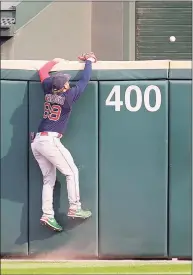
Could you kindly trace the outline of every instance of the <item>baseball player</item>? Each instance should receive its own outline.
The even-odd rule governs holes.
[[[86,211],[82,209],[80,200],[79,183],[79,172],[71,154],[63,145],[60,141],[60,139],[65,132],[72,110],[73,103],[76,102],[84,91],[90,79],[92,70],[92,63],[97,61],[94,53],[90,53],[79,56],[80,61],[85,61],[85,66],[80,79],[73,88],[69,86],[70,75],[59,72],[50,77],[49,72],[55,64],[56,64],[64,59],[55,58],[44,65],[39,71],[40,80],[44,91],[44,111],[42,120],[38,128],[38,133],[36,134],[31,146],[33,154],[41,170],[43,177],[42,202],[42,210],[43,214],[40,220],[41,224],[45,225],[56,231],[62,231],[62,228],[55,219],[53,205],[53,191],[56,179],[56,168],[66,177],[69,206],[67,217],[87,219],[92,215],[91,211]]]

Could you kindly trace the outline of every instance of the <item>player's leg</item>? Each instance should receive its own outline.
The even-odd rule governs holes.
[[[71,217],[75,217],[86,218],[90,217],[92,213],[89,211],[83,210],[81,207],[80,197],[79,184],[79,172],[77,167],[70,152],[63,146],[59,139],[55,138],[54,142],[57,148],[62,155],[65,160],[66,163],[71,170],[73,172],[69,174],[66,174],[67,186],[68,195],[69,203],[69,207],[68,216]],[[58,167],[58,168],[62,173],[62,171],[63,170]]]
[[[32,143],[32,151],[35,158],[41,170],[43,177],[42,198],[42,210],[43,214],[40,220],[41,223],[46,225],[57,231],[61,231],[62,227],[58,224],[54,217],[53,200],[53,194],[56,178],[56,167],[51,163],[43,156],[39,153],[37,149],[36,150],[37,145],[36,143]]]
[[[51,137],[53,138],[51,138],[43,143],[39,143],[39,152],[47,158],[60,172],[66,176],[67,183],[67,187],[69,203],[69,209],[68,216],[73,217],[87,218],[91,216],[91,212],[82,210],[80,201],[79,182],[79,172],[69,151],[61,144],[60,139]]]

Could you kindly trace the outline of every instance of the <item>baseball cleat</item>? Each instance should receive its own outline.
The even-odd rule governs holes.
[[[73,218],[73,219],[76,218],[86,219],[90,217],[92,215],[91,211],[80,209],[69,209],[67,216]]]
[[[40,222],[41,224],[46,226],[50,228],[55,231],[61,232],[63,229],[57,222],[55,219],[56,218],[42,217],[40,220]]]

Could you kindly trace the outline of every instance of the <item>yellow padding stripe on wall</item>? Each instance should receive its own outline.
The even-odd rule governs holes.
[[[170,69],[192,69],[192,61],[170,61]]]
[[[95,64],[93,64],[93,70],[113,70],[136,69],[167,69],[171,68],[176,69],[182,68],[180,69],[191,69],[192,67],[192,62],[190,61],[177,61],[163,60],[159,61],[155,60],[152,60],[148,61],[99,61]],[[1,69],[9,69],[32,70],[37,70],[47,62],[48,61],[32,60],[1,60]],[[84,66],[84,63],[80,63],[79,61],[66,61],[55,65],[52,70],[53,71],[68,70],[82,70]]]

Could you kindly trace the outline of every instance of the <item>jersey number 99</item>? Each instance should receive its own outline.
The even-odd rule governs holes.
[[[44,104],[44,113],[43,118],[46,119],[48,118],[49,120],[54,121],[58,121],[60,119],[61,111],[62,111],[61,106],[57,105],[51,105],[50,103],[46,102]]]

